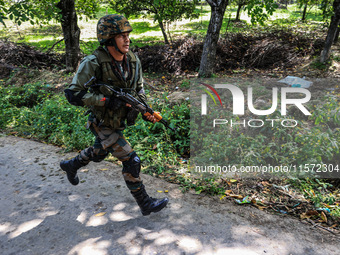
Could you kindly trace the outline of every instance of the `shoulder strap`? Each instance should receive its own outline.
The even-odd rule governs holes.
[[[136,62],[137,61],[137,57],[130,49],[129,52],[127,54],[129,58],[129,61],[132,62]]]
[[[97,57],[98,61],[100,64],[106,62],[111,62],[111,58],[107,51],[101,46],[100,46],[94,51],[93,55],[95,55]]]
[[[133,88],[135,89],[137,88],[137,84],[139,73],[139,61],[136,61],[135,75],[134,79]]]
[[[96,76],[98,80],[105,80],[112,76],[112,71],[113,73],[111,66],[112,65],[111,61],[112,61],[111,57],[107,51],[101,46],[100,46],[94,51],[93,55],[95,55],[100,66],[96,72]]]
[[[133,89],[136,89],[137,88],[137,84],[139,77],[139,68],[141,63],[140,62],[139,58],[138,58],[131,50],[127,53],[129,57],[129,61],[133,64],[135,65],[135,72],[133,84]]]

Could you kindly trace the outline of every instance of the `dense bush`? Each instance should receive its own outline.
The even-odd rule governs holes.
[[[323,46],[322,40],[316,39],[311,35],[299,34],[287,29],[273,29],[269,31],[249,34],[241,33],[230,34],[226,37],[219,40],[216,50],[217,50],[215,68],[215,72],[223,72],[239,68],[258,68],[262,69],[287,68],[292,67],[303,62],[305,57],[319,54]],[[142,62],[143,69],[147,72],[160,72],[183,73],[189,71],[198,71],[202,53],[203,45],[203,41],[192,38],[187,38],[175,41],[172,45],[149,45],[135,49]]]
[[[87,116],[85,114],[87,109],[70,105],[65,98],[63,94],[57,93],[52,94],[47,89],[46,85],[39,83],[33,84],[27,84],[21,87],[10,86],[6,87],[2,84],[0,88],[0,103],[2,107],[0,111],[0,129],[17,132],[18,134],[32,137],[57,145],[65,147],[68,150],[80,150],[93,144],[93,136],[90,131],[85,128],[87,120]],[[145,121],[139,116],[135,126],[129,127],[124,131],[126,137],[131,144],[139,154],[147,166],[155,168],[160,171],[164,168],[166,164],[177,164],[177,158],[184,154],[188,155],[189,147],[189,139],[188,135],[189,127],[189,116],[188,103],[174,106],[170,108],[165,101],[165,99],[154,99],[150,102],[154,109],[161,112],[162,116],[170,122],[171,127],[178,127],[176,132],[168,130],[160,123],[153,124]]]

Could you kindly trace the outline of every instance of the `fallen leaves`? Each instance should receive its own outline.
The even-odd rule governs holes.
[[[283,215],[291,215],[297,217],[305,221],[311,221],[318,224],[323,228],[334,229],[336,232],[339,225],[330,215],[330,210],[337,206],[337,201],[332,205],[324,203],[320,203],[321,207],[315,207],[313,203],[304,197],[305,196],[289,185],[284,184],[283,186],[281,181],[272,182],[269,180],[247,180],[247,181],[232,179],[224,179],[223,185],[225,184],[226,188],[220,197],[220,200],[227,199],[231,200],[240,205],[251,205],[262,211],[271,211]],[[309,194],[313,197],[317,196],[316,191],[310,189]],[[337,198],[337,193],[332,194]]]
[[[244,197],[241,195],[230,194],[229,196],[232,198],[238,199],[242,199]]]
[[[162,192],[167,193],[170,191],[166,190],[157,190],[158,193],[164,193]]]
[[[101,212],[94,215],[97,217],[100,217],[105,215],[107,213],[105,212]]]
[[[97,170],[101,171],[106,171],[110,169],[107,168],[102,168]]]
[[[314,216],[317,216],[319,213],[315,210],[310,210],[306,212],[301,214],[300,217],[300,219],[305,219],[309,218],[308,219]]]
[[[226,190],[225,193],[226,195],[230,195],[232,192],[232,190]]]
[[[325,213],[323,212],[322,211],[320,215],[321,221],[320,222],[328,223],[327,222],[327,217]]]

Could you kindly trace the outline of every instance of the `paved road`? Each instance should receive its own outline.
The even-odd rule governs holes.
[[[118,166],[108,162],[92,163],[80,173],[81,183],[77,186],[70,185],[63,171],[59,170],[59,160],[76,155],[74,153],[64,155],[60,148],[20,138],[0,136],[0,254],[5,255],[43,255],[55,254],[59,255],[150,254],[292,254],[339,254],[340,241],[338,237],[289,217],[271,215],[248,206],[239,206],[229,202],[201,195],[182,193],[177,185],[171,184],[149,176],[143,175],[144,182],[150,195],[157,197],[168,195],[171,201],[166,209],[158,213],[143,217],[125,185]],[[170,190],[167,194],[156,191]]]

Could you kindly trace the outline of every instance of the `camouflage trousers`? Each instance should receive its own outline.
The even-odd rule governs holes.
[[[139,158],[126,139],[121,131],[111,129],[107,127],[98,127],[94,122],[89,122],[88,127],[95,136],[96,137],[93,146],[87,148],[81,151],[78,158],[82,164],[86,165],[91,161],[95,162],[99,162],[105,159],[108,155],[110,153],[115,157],[122,162],[123,166],[122,172],[123,176],[128,188],[132,191],[136,191],[140,189],[142,182],[140,175],[141,163]]]

